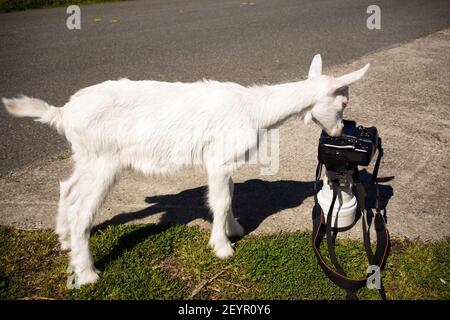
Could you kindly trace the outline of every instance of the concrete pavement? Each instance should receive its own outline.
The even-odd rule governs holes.
[[[378,127],[384,140],[385,155],[380,171],[382,197],[387,209],[388,227],[393,235],[424,240],[435,240],[450,236],[450,228],[448,224],[450,198],[448,191],[450,176],[448,157],[450,150],[450,63],[450,28],[416,40],[350,60],[345,63],[330,67],[327,55],[323,56],[325,67],[324,73],[338,75],[354,70],[369,62],[372,66],[365,78],[350,88],[350,103],[344,116],[366,126],[373,125]],[[280,128],[280,168],[278,174],[271,176],[259,176],[260,167],[250,165],[243,168],[233,177],[236,183],[233,207],[247,233],[257,234],[286,232],[311,228],[310,213],[313,204],[312,193],[312,183],[316,161],[317,141],[320,131],[316,125],[307,126],[293,119]],[[199,173],[187,171],[175,177],[164,178],[152,177],[146,178],[129,173],[124,175],[109,197],[95,222],[101,226],[123,222],[187,223],[209,228],[209,212],[204,206],[205,176]],[[58,200],[58,181],[70,175],[70,160],[47,159],[31,167],[0,178],[0,223],[25,228],[41,228],[52,227]],[[359,238],[358,227],[343,235]],[[371,176],[364,174],[366,180]]]

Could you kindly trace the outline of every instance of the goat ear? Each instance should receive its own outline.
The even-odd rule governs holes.
[[[304,117],[304,122],[305,124],[309,124],[312,119],[312,115],[311,112],[307,112]]]
[[[320,76],[322,73],[322,60],[320,54],[316,54],[313,59],[309,69],[308,78],[314,78],[312,77]]]
[[[369,68],[370,67],[370,63],[368,63],[362,68],[358,70],[340,77],[335,79],[333,81],[331,93],[333,93],[337,90],[343,87],[348,86],[353,83],[357,81],[363,77]]]

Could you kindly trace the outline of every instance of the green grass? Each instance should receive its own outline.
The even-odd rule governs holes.
[[[47,8],[64,6],[68,6],[73,4],[77,5],[84,4],[121,1],[122,0],[0,0],[0,13],[30,9]]]
[[[237,250],[234,257],[225,261],[217,259],[207,247],[208,233],[197,228],[178,225],[162,227],[151,225],[122,225],[109,227],[92,235],[91,244],[96,266],[103,271],[99,283],[72,290],[66,289],[68,255],[60,251],[56,236],[51,230],[25,231],[7,227],[0,227],[0,299],[38,298],[75,299],[186,299],[203,282],[223,273],[202,287],[194,299],[345,299],[344,292],[335,286],[325,277],[317,264],[310,245],[310,232],[300,232],[273,236],[245,237],[237,243]],[[383,273],[384,282],[389,299],[450,299],[449,280],[450,254],[450,240],[425,244],[420,242],[394,241],[390,257]],[[354,275],[363,275],[366,265],[361,241],[340,241],[336,251],[341,263]],[[358,295],[364,299],[378,299],[377,292],[364,288]]]

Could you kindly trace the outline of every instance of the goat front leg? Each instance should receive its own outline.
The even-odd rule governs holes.
[[[228,237],[240,237],[244,235],[244,229],[236,219],[234,216],[232,208],[232,200],[231,201],[230,206],[228,211],[227,214],[226,229],[226,233]],[[230,176],[228,186],[229,184],[229,192],[231,200],[233,197],[234,191],[234,183],[231,177]]]
[[[227,258],[233,255],[234,251],[233,247],[226,234],[227,222],[227,216],[231,206],[231,196],[229,186],[229,182],[230,176],[228,172],[220,169],[208,169],[208,196],[209,206],[213,214],[213,223],[210,241],[209,244],[214,250],[217,257],[222,258]]]

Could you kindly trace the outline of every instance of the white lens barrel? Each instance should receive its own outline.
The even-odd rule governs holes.
[[[352,194],[352,183],[351,174],[349,173],[346,177],[346,181],[337,187],[338,193],[334,206],[332,216],[332,228],[345,228],[351,226],[355,220],[357,205],[356,197]],[[325,175],[323,181],[323,186],[317,195],[319,204],[321,207],[326,217],[332,201],[333,191],[328,183],[327,175]]]

